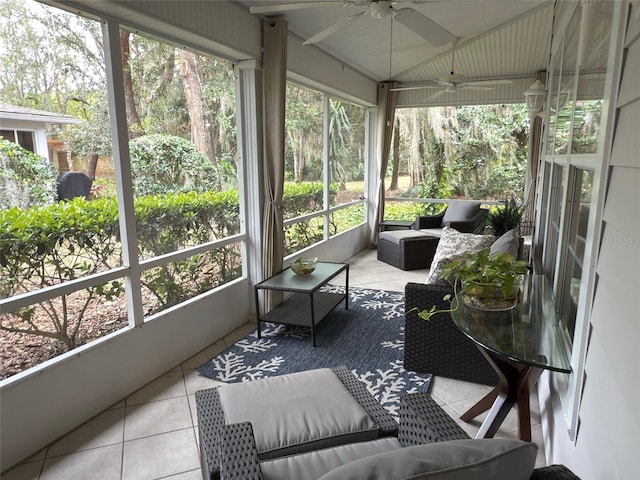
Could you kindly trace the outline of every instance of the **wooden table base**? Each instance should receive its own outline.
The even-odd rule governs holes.
[[[490,410],[475,438],[490,438],[494,436],[514,404],[517,408],[518,418],[519,439],[526,441],[531,441],[530,407],[529,400],[531,390],[542,373],[542,368],[509,361],[504,358],[482,348],[478,347],[481,352],[493,367],[498,375],[499,379],[498,385],[488,394],[479,401],[460,417],[463,421],[468,422],[487,410]]]

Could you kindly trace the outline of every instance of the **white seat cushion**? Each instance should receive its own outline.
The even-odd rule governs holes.
[[[252,423],[257,448],[261,458],[270,458],[349,443],[371,440],[378,438],[378,427],[332,371],[325,368],[239,383],[224,385],[217,388],[227,424],[248,421]]]
[[[354,461],[334,469],[322,477],[321,480],[485,480],[529,480],[533,471],[538,447],[534,443],[508,439],[480,439],[476,440],[464,440],[448,441],[402,448]]]
[[[260,466],[264,480],[314,480],[336,468],[349,462],[381,453],[401,448],[400,442],[394,437],[386,437],[377,440],[344,445],[285,457],[262,462]]]

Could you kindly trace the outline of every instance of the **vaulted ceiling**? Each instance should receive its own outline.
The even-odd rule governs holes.
[[[445,105],[469,103],[493,103],[522,102],[524,92],[535,79],[537,74],[547,68],[553,18],[553,1],[524,0],[399,0],[388,2],[375,0],[239,0],[246,7],[260,7],[255,14],[263,17],[280,16],[287,19],[290,32],[305,41],[335,25],[341,26],[324,38],[306,47],[322,49],[375,81],[395,80],[403,86],[417,87],[427,84],[431,87],[401,91],[399,103],[403,105]],[[512,83],[492,84],[484,90],[436,87],[437,80],[452,71],[452,47],[455,42],[454,72],[466,81],[510,80]],[[378,7],[391,8],[391,14],[376,19],[371,10]],[[407,26],[416,23],[423,28],[420,35]],[[428,28],[430,20],[447,31],[442,33],[437,25]],[[443,45],[431,44],[449,40],[453,40]],[[433,42],[434,31],[440,33]],[[298,8],[296,4],[312,5]]]

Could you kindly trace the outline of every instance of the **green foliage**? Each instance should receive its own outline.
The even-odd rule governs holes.
[[[217,190],[219,184],[218,175],[215,167],[206,156],[196,150],[194,146],[189,141],[182,138],[168,135],[153,134],[134,139],[129,142],[132,172],[135,194],[142,196],[173,192]]]
[[[28,209],[13,208],[0,211],[0,298],[5,298],[59,284],[118,267],[122,264],[117,202],[113,197],[90,201],[76,198],[68,202]],[[191,192],[183,194],[140,197],[135,202],[138,249],[142,257],[156,256],[238,233],[239,229],[239,203],[237,192]],[[157,299],[156,311],[191,297],[240,274],[240,251],[231,245],[142,272],[142,283]],[[72,294],[21,309],[0,317],[0,330],[54,338],[69,350],[87,340],[79,337],[85,313],[89,305],[98,298],[109,300],[121,296],[124,286],[120,280],[89,288],[81,292],[81,306],[67,309]],[[36,311],[49,318],[46,328],[36,320]]]
[[[419,216],[433,215],[441,212],[445,206],[444,204],[421,203],[409,202],[387,202],[385,205],[385,219],[402,220],[409,221],[414,220]]]
[[[57,186],[56,182],[57,172],[48,160],[29,151],[17,144],[0,138],[0,209],[5,209],[13,207],[27,208],[32,206],[45,205],[55,202],[57,197]]]
[[[451,262],[444,266],[441,277],[448,280],[453,278],[456,284],[461,285],[462,292],[480,296],[485,292],[492,293],[500,289],[505,299],[513,296],[516,284],[520,276],[528,273],[528,262],[516,260],[514,256],[508,253],[501,253],[489,256],[490,249],[484,249],[463,261]]]
[[[514,199],[504,201],[506,202],[502,205],[491,209],[487,217],[486,223],[491,229],[496,237],[499,237],[508,231],[519,227],[522,221],[525,211],[525,207],[517,203]]]

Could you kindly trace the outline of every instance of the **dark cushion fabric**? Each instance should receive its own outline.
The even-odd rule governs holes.
[[[518,254],[520,243],[520,238],[517,233],[515,229],[511,229],[505,233],[500,237],[491,245],[490,250],[489,257],[502,253],[510,253],[514,258],[518,258]]]
[[[455,200],[450,202],[445,212],[442,222],[442,227],[447,226],[452,222],[462,222],[471,221],[479,211],[481,206],[480,202]]]
[[[228,424],[248,421],[252,423],[257,449],[263,459],[348,443],[371,440],[378,437],[378,427],[346,388],[332,370],[326,368],[244,382],[218,386],[219,397],[225,413],[225,418]]]
[[[402,448],[354,461],[337,468],[321,477],[320,480],[486,480],[528,480],[533,472],[538,446],[534,443],[508,439],[480,439],[448,441]]]

